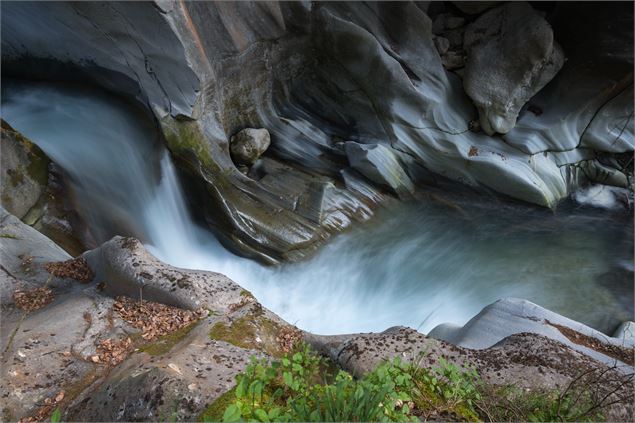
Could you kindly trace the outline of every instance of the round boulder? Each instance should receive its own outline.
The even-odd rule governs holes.
[[[246,128],[233,135],[230,139],[230,150],[232,159],[236,165],[245,165],[250,166],[266,151],[270,144],[270,135],[267,129],[262,129]]]

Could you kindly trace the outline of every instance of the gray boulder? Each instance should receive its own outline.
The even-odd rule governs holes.
[[[462,327],[453,325],[443,324],[436,327],[429,333],[430,337],[443,340],[464,347],[474,349],[486,349],[515,334],[526,333],[538,334],[556,340],[581,353],[610,366],[617,365],[631,372],[633,368],[633,362],[626,363],[622,356],[612,353],[625,347],[626,357],[630,354],[632,359],[632,350],[635,345],[635,340],[612,338],[581,323],[572,320],[523,299],[507,298],[499,300],[483,309],[480,313]],[[592,347],[598,344],[602,347]]]
[[[46,189],[48,177],[48,167],[49,159],[41,150],[2,120],[2,125],[0,143],[0,149],[2,153],[0,157],[0,167],[1,171],[0,182],[0,193],[2,205],[10,213],[20,218],[24,217],[36,204]]]
[[[241,299],[241,287],[223,275],[211,272],[178,269],[161,262],[149,253],[137,239],[117,236],[95,249],[87,252],[83,255],[95,273],[95,282],[104,282],[103,289],[104,294],[115,297],[121,295],[158,302],[186,309],[195,310],[201,307],[224,314],[232,304],[239,303]]]
[[[267,129],[261,128],[262,129],[246,128],[233,135],[230,139],[230,146],[231,156],[234,162],[238,165],[245,165],[250,166],[266,151],[270,144],[270,135]]]
[[[487,12],[466,28],[464,46],[468,57],[463,82],[467,94],[472,99],[478,110],[482,128],[489,135],[496,133],[506,134],[515,126],[518,115],[523,105],[555,76],[564,64],[564,53],[555,41],[552,29],[548,22],[533,10],[528,3],[511,2]]]

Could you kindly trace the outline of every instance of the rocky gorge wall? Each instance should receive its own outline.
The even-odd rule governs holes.
[[[494,3],[466,6],[460,2],[373,3],[265,2],[203,2],[161,1],[140,3],[96,3],[2,2],[2,55],[4,75],[44,79],[81,78],[144,103],[152,111],[176,162],[202,182],[207,218],[225,244],[236,251],[270,262],[303,258],[332,234],[372,215],[373,206],[394,197],[408,199],[431,185],[448,179],[551,208],[582,184],[590,182],[629,187],[628,157],[635,145],[633,129],[633,10],[626,3],[581,4],[561,3],[546,7],[525,3]],[[231,136],[245,127],[268,129],[272,144],[257,163],[243,174],[232,161],[229,146]]]

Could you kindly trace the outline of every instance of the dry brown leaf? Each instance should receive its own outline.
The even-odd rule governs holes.
[[[46,287],[33,288],[35,289],[25,290],[18,289],[13,294],[14,302],[17,308],[27,311],[31,311],[39,309],[47,305],[53,301],[54,297],[51,288]]]
[[[48,262],[44,267],[49,273],[57,277],[64,278],[71,278],[84,283],[89,282],[94,278],[94,273],[90,268],[85,258],[81,257],[76,257],[78,258],[68,260],[63,262]]]

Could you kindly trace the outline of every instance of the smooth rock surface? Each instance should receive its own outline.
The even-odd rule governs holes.
[[[602,352],[572,341],[555,325],[565,327],[583,335],[594,339],[598,342],[616,346],[625,346],[631,349],[635,348],[635,340],[612,338],[587,326],[552,312],[523,299],[508,298],[499,300],[484,309],[461,328],[454,325],[440,325],[436,327],[429,333],[430,337],[447,341],[453,344],[473,349],[483,349],[491,347],[506,338],[515,334],[524,333],[532,333],[541,335],[558,341],[581,353],[610,366],[616,364],[616,359]],[[617,361],[619,365],[628,369],[632,369],[632,365]]]
[[[354,142],[347,142],[345,147],[350,166],[375,183],[389,187],[394,192],[400,196],[406,196],[414,192],[414,185],[391,150],[380,144],[370,145],[359,144]]]
[[[495,91],[475,86],[470,96],[497,100],[499,105],[480,105],[488,122],[485,131],[507,132],[502,138],[469,131],[469,123],[479,117],[458,76],[443,69],[462,67],[463,28],[442,28],[451,47],[441,58],[432,37],[432,22],[426,11],[452,12],[409,2],[371,3],[162,2],[158,3],[37,3],[7,2],[2,5],[3,73],[47,79],[75,72],[101,87],[137,98],[156,115],[168,145],[179,166],[191,172],[205,188],[205,205],[210,223],[232,250],[270,263],[307,257],[333,233],[348,228],[353,221],[367,219],[373,213],[350,213],[375,204],[360,191],[350,192],[339,213],[347,217],[337,226],[332,219],[316,219],[311,207],[294,208],[287,187],[310,187],[327,179],[336,187],[342,186],[342,171],[348,166],[344,140],[366,145],[381,144],[433,174],[475,187],[481,186],[518,199],[553,208],[588,180],[575,167],[598,151],[612,151],[634,145],[628,130],[614,146],[615,133],[602,135],[601,121],[591,149],[579,146],[586,127],[603,105],[631,84],[633,63],[632,8],[618,4],[560,4],[549,18],[554,30],[526,4],[507,4],[486,12],[475,21],[492,16],[491,28],[504,28],[498,10],[523,10],[513,28],[505,24],[504,38],[491,37],[480,46],[499,45],[516,60],[497,63],[495,51],[483,54],[482,76],[497,82]],[[265,155],[299,171],[306,184],[271,183],[273,178],[252,179],[235,168],[227,139],[245,126],[267,128],[274,142]],[[557,44],[562,45],[569,60],[551,82],[561,58]],[[40,61],[51,61],[57,66],[41,66]],[[510,90],[508,82],[513,80],[518,91]],[[527,70],[532,63],[539,66],[534,72]],[[522,26],[534,22],[537,30]]]
[[[534,11],[527,2],[511,2],[491,10],[481,16],[466,29],[464,45],[468,58],[463,79],[465,90],[478,108],[481,126],[488,135],[496,133],[506,134],[515,126],[518,115],[525,103],[555,76],[564,63],[564,52],[554,40],[553,31],[548,22]]]

